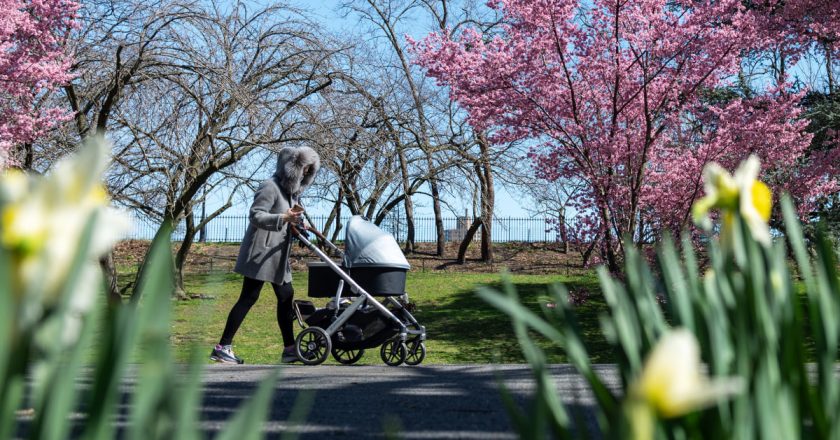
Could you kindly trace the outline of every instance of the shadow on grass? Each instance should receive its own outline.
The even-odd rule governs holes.
[[[512,363],[525,362],[513,332],[511,321],[507,315],[480,299],[473,288],[454,292],[452,301],[418,312],[418,319],[427,327],[430,339],[458,348],[456,353],[449,354],[449,359],[454,363],[486,363],[493,362]],[[577,292],[586,291],[588,298],[575,308],[577,316],[591,360],[596,363],[615,362],[611,348],[601,334],[598,316],[607,312],[607,307],[595,280],[585,278],[578,280],[572,280],[564,283],[569,290]],[[549,285],[544,283],[514,282],[521,302],[542,317],[541,306],[553,300],[548,290]],[[535,340],[546,352],[550,363],[567,362],[562,349],[539,335],[533,335]],[[494,283],[487,286],[500,290],[501,283]]]

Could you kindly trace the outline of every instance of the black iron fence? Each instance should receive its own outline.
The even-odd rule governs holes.
[[[492,228],[493,242],[553,242],[559,240],[558,234],[546,218],[494,218]],[[196,235],[196,241],[217,242],[239,242],[243,236],[248,225],[248,216],[220,216],[211,220],[200,234]],[[452,217],[443,219],[446,240],[458,242],[462,240],[473,221],[471,217]],[[436,242],[435,218],[431,217],[419,217],[414,219],[415,229],[415,242]],[[405,217],[389,216],[380,224],[380,228],[390,233],[401,242],[407,239],[407,223]],[[135,218],[133,230],[127,238],[148,240],[154,236],[158,226],[156,222],[140,218]],[[329,219],[325,216],[315,216],[311,217],[312,225],[322,230]],[[173,231],[172,241],[181,241],[186,233],[183,222]],[[343,227],[336,240],[344,240],[344,232]],[[341,225],[346,225],[349,217],[341,218]],[[335,228],[334,221],[331,229]]]

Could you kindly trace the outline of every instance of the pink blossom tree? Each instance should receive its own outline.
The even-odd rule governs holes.
[[[789,161],[771,176],[767,176],[796,198],[802,217],[827,220],[830,228],[840,227],[840,193],[838,193],[840,172],[840,124],[837,117],[840,106],[840,96],[837,78],[840,62],[840,1],[812,0],[744,0],[743,4],[752,18],[756,45],[747,55],[742,72],[744,95],[749,96],[751,83],[774,83],[777,88],[784,89],[794,83],[800,92],[797,104],[790,108],[801,107],[801,117],[807,120],[807,131],[813,135],[810,145],[796,161]],[[776,109],[781,113],[785,109]]]
[[[429,75],[450,88],[451,97],[468,110],[472,125],[492,133],[492,139],[500,143],[528,139],[536,144],[531,154],[537,173],[547,179],[568,179],[585,183],[587,189],[576,196],[576,206],[583,214],[583,227],[600,238],[609,269],[617,272],[623,235],[640,241],[650,231],[687,226],[692,201],[702,195],[700,177],[703,166],[710,161],[734,165],[752,153],[762,158],[768,175],[778,175],[782,185],[784,171],[800,160],[810,141],[796,103],[798,96],[774,84],[758,96],[715,103],[703,98],[709,91],[728,86],[739,70],[742,53],[766,43],[754,13],[743,7],[741,0],[499,0],[488,3],[501,11],[505,19],[502,31],[492,36],[469,28],[456,35],[435,32],[419,42],[412,42],[416,62],[426,68]]]
[[[42,94],[67,81],[69,76],[70,61],[64,55],[63,43],[68,32],[73,27],[73,16],[77,7],[75,2],[68,0],[0,0],[0,56],[0,155],[0,169],[14,163],[9,151],[16,146],[33,142],[39,135],[66,116],[65,112],[56,108],[36,108],[35,103]]]
[[[769,43],[773,44],[781,54],[791,58],[795,62],[802,53],[817,46],[817,50],[822,51],[829,67],[840,51],[840,2],[832,0],[745,0],[744,3],[754,17],[757,32]],[[828,69],[828,80],[833,81],[832,72]]]

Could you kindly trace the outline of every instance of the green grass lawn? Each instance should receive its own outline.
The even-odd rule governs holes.
[[[417,304],[416,318],[427,328],[427,357],[424,363],[446,364],[461,363],[524,362],[507,317],[478,298],[474,292],[477,285],[500,285],[501,274],[425,272],[409,272],[407,286],[411,300]],[[186,360],[190,347],[196,346],[208,352],[221,335],[228,312],[237,299],[241,285],[241,276],[234,274],[189,275],[186,289],[192,293],[211,295],[216,298],[176,302],[172,337],[178,359]],[[600,334],[598,316],[607,311],[594,274],[586,275],[512,275],[511,279],[517,287],[524,304],[535,310],[550,300],[546,286],[561,281],[571,290],[588,292],[590,298],[579,306],[580,322],[586,334],[593,362],[614,362],[608,346]],[[234,341],[235,352],[250,364],[275,364],[282,350],[282,341],[275,317],[276,299],[269,285],[265,285],[259,300],[245,320]],[[297,299],[306,299],[307,284],[306,273],[297,272],[294,278]],[[565,362],[561,350],[542,341],[551,362]],[[383,364],[376,349],[365,353],[359,364]]]

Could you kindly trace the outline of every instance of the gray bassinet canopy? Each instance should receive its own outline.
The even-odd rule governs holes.
[[[346,240],[344,260],[344,266],[348,268],[361,267],[384,267],[410,269],[409,264],[393,236],[382,230],[373,223],[366,220],[361,216],[357,215],[350,218],[346,228]]]

